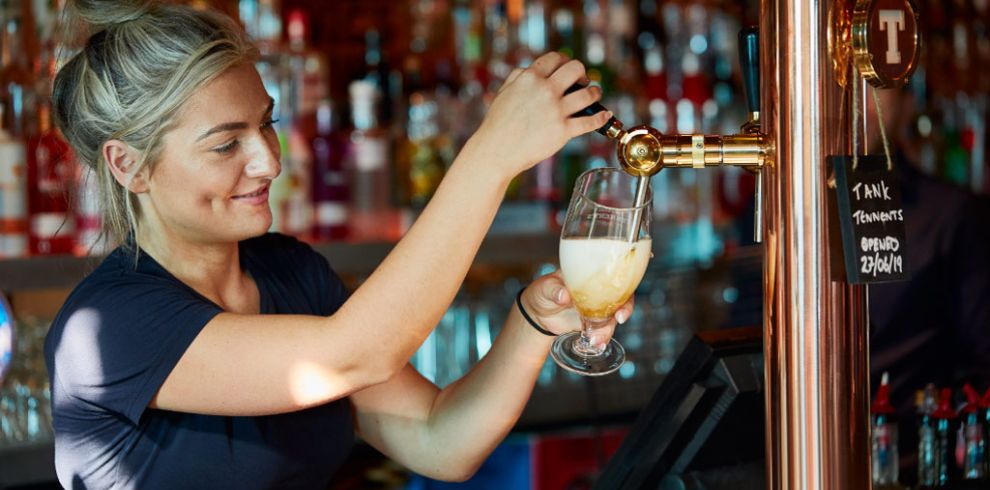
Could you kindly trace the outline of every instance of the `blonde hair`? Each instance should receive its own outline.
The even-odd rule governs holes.
[[[155,1],[110,1],[70,0],[66,15],[89,29],[84,47],[61,67],[54,81],[52,99],[54,122],[66,137],[81,162],[93,169],[100,188],[104,238],[118,244],[127,244],[129,235],[133,233],[136,245],[138,208],[136,197],[115,180],[102,154],[103,143],[115,139],[124,142],[141,154],[134,171],[156,162],[161,153],[163,135],[174,126],[176,116],[186,100],[200,87],[235,65],[256,60],[258,52],[239,25],[223,14]]]

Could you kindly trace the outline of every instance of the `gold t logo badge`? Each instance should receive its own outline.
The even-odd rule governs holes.
[[[898,46],[898,41],[897,32],[905,29],[905,16],[903,10],[880,10],[878,14],[879,26],[880,31],[887,31],[887,41],[886,64],[897,64],[901,63],[901,55]]]

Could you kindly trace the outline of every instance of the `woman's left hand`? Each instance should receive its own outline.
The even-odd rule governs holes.
[[[545,275],[537,279],[526,288],[521,299],[523,306],[532,319],[544,329],[559,335],[565,333],[582,329],[579,315],[573,304],[570,294],[563,282],[560,271],[558,271],[551,274]],[[607,326],[594,330],[594,343],[598,345],[609,340],[613,334],[616,325],[623,323],[629,318],[633,310],[634,302],[632,296],[623,306],[618,309]]]

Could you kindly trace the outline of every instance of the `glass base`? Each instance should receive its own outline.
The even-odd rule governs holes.
[[[600,354],[582,354],[583,348],[579,345],[581,338],[581,332],[570,332],[559,336],[553,342],[551,353],[554,360],[558,365],[567,370],[584,376],[599,376],[609,374],[619,369],[625,360],[625,350],[615,339],[611,339]]]

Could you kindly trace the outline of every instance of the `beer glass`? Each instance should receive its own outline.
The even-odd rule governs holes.
[[[628,300],[642,279],[651,255],[651,196],[648,190],[644,202],[637,206],[636,201],[638,179],[617,168],[597,168],[585,172],[578,177],[561,232],[559,255],[562,276],[581,318],[581,330],[561,335],[553,342],[552,357],[563,368],[582,375],[596,376],[615,372],[625,360],[624,348],[614,339],[604,342],[600,329],[608,324],[618,308]]]

